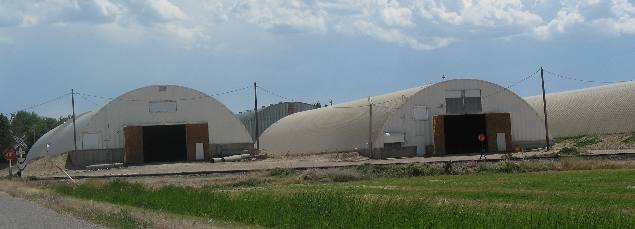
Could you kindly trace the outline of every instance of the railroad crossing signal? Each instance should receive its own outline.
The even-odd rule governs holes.
[[[13,137],[15,144],[15,148],[17,148],[17,154],[19,158],[24,158],[24,156],[26,153],[25,149],[29,148],[28,147],[28,146],[25,142],[25,137],[24,135],[21,137],[13,136]]]
[[[25,134],[21,137],[13,136],[13,137],[17,151],[18,152],[14,151],[14,158],[16,154],[17,156],[17,160],[18,176],[21,176],[22,172],[26,167],[26,150],[28,149],[28,145],[25,142]],[[10,169],[10,175],[11,173],[11,167]]]

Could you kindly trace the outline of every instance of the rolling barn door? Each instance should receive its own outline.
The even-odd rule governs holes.
[[[513,150],[512,144],[511,125],[511,118],[509,113],[487,113],[486,116],[486,124],[488,152],[509,152]]]
[[[202,159],[206,160],[210,159],[208,154],[209,150],[209,135],[208,126],[207,122],[202,124],[186,124],[186,133],[187,155],[187,161],[203,160]]]
[[[434,154],[444,154],[446,153],[445,146],[445,139],[444,120],[444,116],[440,115],[435,115],[437,116],[433,116],[433,128],[434,136],[433,134],[434,148]]]
[[[143,148],[143,127],[137,126],[129,126],[124,128],[125,144],[124,154],[125,152],[125,163],[144,163]]]

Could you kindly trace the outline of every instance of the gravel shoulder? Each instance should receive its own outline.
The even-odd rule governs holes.
[[[0,228],[48,228],[52,229],[59,228],[106,228],[101,226],[95,225],[79,219],[74,218],[70,216],[60,214],[52,210],[38,206],[36,204],[26,200],[13,197],[6,193],[0,191]]]

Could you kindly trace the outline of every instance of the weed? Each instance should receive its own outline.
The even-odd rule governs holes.
[[[71,211],[76,214],[83,218],[98,224],[108,226],[113,228],[122,229],[145,228],[151,228],[151,225],[146,222],[142,222],[134,217],[126,210],[121,210],[117,212],[110,213],[106,213],[95,211],[90,210],[86,211],[72,210],[68,209],[66,210]]]
[[[230,184],[230,186],[235,187],[254,187],[263,185],[269,183],[269,180],[265,178],[259,177],[245,177],[247,178],[242,178],[240,179],[236,182]]]
[[[440,165],[435,163],[412,163],[405,165],[375,165],[365,164],[357,167],[356,169],[360,172],[366,176],[375,177],[391,178],[402,177],[423,176],[438,175],[444,173]]]
[[[561,149],[558,152],[559,155],[579,155],[579,150],[577,148],[573,147],[565,147]]]
[[[582,147],[599,143],[603,140],[600,139],[596,136],[584,136],[575,141],[575,146],[578,147]]]
[[[300,177],[301,180],[306,183],[327,182],[343,182],[360,180],[365,178],[363,174],[358,171],[354,169],[346,168],[332,168],[328,169],[313,169],[305,171]]]
[[[633,133],[628,137],[626,138],[621,142],[628,144],[630,144],[635,143],[635,132]]]
[[[277,167],[279,168],[275,168],[269,171],[270,175],[270,176],[281,177],[286,177],[291,176],[296,174],[296,172],[294,169],[288,168],[281,168]]]
[[[520,165],[516,162],[508,160],[504,160],[498,163],[497,163],[495,168],[497,172],[512,173],[523,172],[523,170]]]
[[[579,135],[581,136],[563,137],[554,139],[556,143],[560,143],[569,142],[573,143],[576,147],[582,147],[595,144],[602,142],[602,140],[596,136],[595,136]]]

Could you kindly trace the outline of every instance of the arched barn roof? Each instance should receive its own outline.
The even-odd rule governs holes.
[[[607,134],[616,133],[635,132],[635,81],[619,83],[583,89],[547,94],[547,109],[550,133],[554,137],[566,137],[593,134]],[[527,102],[542,116],[544,114],[542,96],[526,97]]]
[[[123,127],[130,126],[208,123],[210,144],[253,143],[250,136],[243,125],[226,106],[215,99],[199,91],[190,88],[172,85],[154,85],[133,90],[114,99],[96,111],[84,113],[76,118],[77,150],[94,149],[121,149],[124,143]],[[29,160],[44,156],[50,156],[65,153],[73,150],[73,122],[69,120],[45,134],[39,139],[30,150],[27,156]],[[86,134],[97,134],[96,144],[90,148],[83,145],[83,138]],[[171,103],[172,108],[162,107],[161,102]],[[160,103],[155,108],[151,108],[151,103]],[[174,109],[174,111],[162,112],[161,109]],[[152,113],[152,109],[160,109]]]
[[[370,98],[373,104],[372,127],[373,142],[375,147],[382,147],[385,133],[395,131],[406,133],[406,141],[416,142],[421,138],[425,140],[416,144],[431,144],[432,138],[431,133],[426,133],[424,137],[414,136],[414,125],[412,110],[415,106],[424,105],[430,109],[431,115],[444,114],[444,98],[446,90],[453,89],[477,88],[482,90],[483,96],[491,95],[483,101],[494,101],[490,103],[483,103],[483,112],[512,112],[512,121],[516,120],[513,128],[516,141],[538,141],[544,138],[544,128],[539,125],[542,121],[535,111],[521,98],[512,92],[498,85],[486,81],[470,79],[459,80],[451,80],[404,90],[378,96],[374,96]],[[285,117],[274,124],[265,131],[260,138],[262,150],[272,153],[293,154],[308,154],[317,153],[351,151],[368,148],[369,124],[369,100],[365,98],[349,102],[318,109],[301,112]],[[431,119],[422,128],[431,128]],[[497,106],[510,107],[506,109]]]

